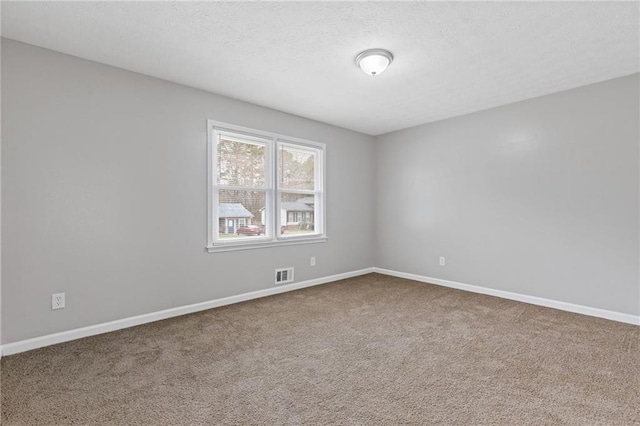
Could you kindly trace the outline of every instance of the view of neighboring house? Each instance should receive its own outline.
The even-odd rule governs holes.
[[[314,226],[315,214],[315,197],[305,197],[292,201],[284,201],[280,203],[280,222],[282,227],[302,227],[312,230]],[[263,223],[265,219],[264,214],[264,207],[261,210],[261,219]]]
[[[287,202],[283,201],[280,205],[281,209],[281,226],[286,227],[295,227],[296,229],[313,230],[314,224],[315,199],[311,196]],[[252,220],[255,216],[241,203],[219,203],[219,234],[236,234],[238,229],[252,224]],[[261,210],[261,224],[264,224],[264,207]]]
[[[313,228],[314,221],[315,201],[314,197],[305,197],[292,202],[281,202],[281,224],[288,226],[294,225],[303,226],[307,226]]]
[[[237,229],[251,224],[251,220],[254,215],[250,212],[240,203],[221,203],[219,206],[219,234],[232,234],[236,233]]]

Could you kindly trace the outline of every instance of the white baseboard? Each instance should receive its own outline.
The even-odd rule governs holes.
[[[628,314],[558,301],[467,284],[380,268],[373,267],[300,282],[213,300],[159,311],[57,333],[11,343],[0,346],[0,357],[91,336],[105,333],[209,309],[278,294],[375,272],[381,274],[403,278],[502,298],[611,320],[640,326],[640,316]]]
[[[131,327],[143,324],[209,309],[255,299],[340,280],[374,272],[374,267],[329,276],[271,288],[179,307],[164,310],[122,319],[38,337],[6,344],[0,347],[0,356],[5,356],[60,343]]]
[[[592,316],[635,325],[640,325],[640,316],[628,314],[591,307],[526,295],[499,290],[435,278],[390,270],[376,267],[374,271],[381,274],[413,280],[471,292],[493,296],[556,309],[576,313]]]

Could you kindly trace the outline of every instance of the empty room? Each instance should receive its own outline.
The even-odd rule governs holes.
[[[2,425],[640,425],[640,2],[349,2],[1,1],[1,137],[0,396]]]

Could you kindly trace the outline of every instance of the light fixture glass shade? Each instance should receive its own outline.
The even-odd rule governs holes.
[[[388,66],[393,61],[393,57],[391,53],[382,49],[372,49],[360,53],[356,58],[356,63],[362,70],[364,72],[371,76],[375,76],[385,71]]]

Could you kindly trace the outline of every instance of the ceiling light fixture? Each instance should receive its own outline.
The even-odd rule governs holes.
[[[393,56],[389,51],[382,49],[370,49],[360,53],[355,60],[357,65],[368,75],[375,76],[385,71],[387,67],[393,62]]]

